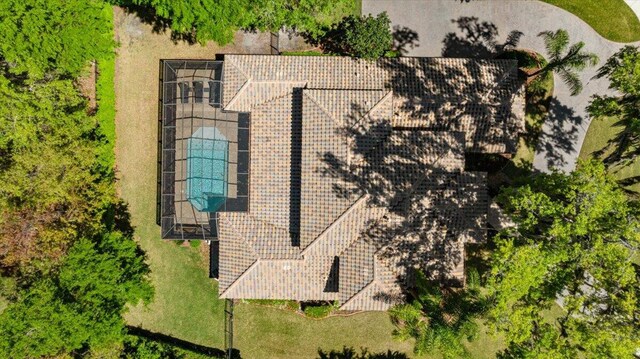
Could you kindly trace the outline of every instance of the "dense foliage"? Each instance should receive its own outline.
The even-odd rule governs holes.
[[[591,161],[580,164],[577,170],[568,175],[557,173],[536,175],[527,185],[503,190],[499,200],[517,225],[498,234],[488,286],[491,301],[489,316],[491,327],[504,334],[507,346],[501,355],[506,358],[523,358],[630,357],[640,345],[640,292],[638,270],[632,261],[633,252],[637,252],[640,240],[639,206],[630,200],[607,173],[602,162]],[[565,311],[555,319],[545,318],[545,313],[559,300]]]
[[[445,287],[437,283],[429,282],[422,273],[418,273],[415,292],[410,303],[396,306],[390,310],[392,321],[396,327],[393,333],[394,337],[401,340],[415,339],[414,352],[421,355],[438,352],[446,359],[471,357],[462,343],[466,340],[474,340],[479,330],[475,321],[483,312],[483,304],[479,290],[479,282],[477,272],[471,271],[467,279],[467,288],[457,288]]]
[[[319,38],[317,42],[322,46],[324,50],[330,53],[368,59],[377,59],[382,57],[392,50],[393,44],[393,36],[391,30],[391,22],[385,11],[374,17],[370,15],[364,16],[348,16],[334,26],[324,35]]]
[[[76,76],[85,68],[88,61],[106,56],[114,46],[110,22],[103,14],[104,7],[101,1],[94,0],[5,0],[0,2],[0,33],[3,37],[0,41],[0,56],[8,63],[10,71],[15,74],[27,73],[34,78],[41,78],[51,72],[62,75]]]
[[[120,5],[153,12],[155,16],[154,20],[159,27],[168,26],[176,37],[203,43],[210,39],[222,45],[232,42],[235,31],[239,29],[254,29],[276,31],[284,27],[291,28],[314,35],[320,34],[323,30],[346,13],[352,13],[355,9],[355,0],[300,0],[296,1],[282,0],[214,0],[197,1],[179,0],[111,0]]]
[[[30,272],[36,267],[57,261],[72,241],[81,233],[93,234],[101,228],[101,213],[109,202],[114,201],[114,194],[109,181],[103,181],[100,177],[105,170],[97,166],[96,155],[100,145],[95,122],[86,114],[85,101],[80,95],[71,80],[56,80],[32,83],[28,86],[12,83],[0,75],[0,151],[2,158],[0,169],[0,180],[3,184],[0,191],[0,268],[12,272],[19,270]]]
[[[530,74],[531,77],[545,74],[550,72],[554,72],[569,86],[572,96],[579,94],[582,90],[583,86],[578,73],[589,66],[595,66],[599,60],[596,54],[587,52],[583,50],[585,44],[582,42],[578,42],[569,46],[569,36],[567,31],[563,29],[559,29],[555,32],[549,31],[542,32],[538,35],[543,38],[548,56],[548,62],[538,70]]]
[[[597,78],[607,78],[610,82],[609,88],[614,90],[620,95],[612,96],[595,96],[587,109],[591,116],[598,118],[605,116],[612,116],[619,120],[618,124],[623,128],[612,141],[614,146],[613,152],[608,155],[605,162],[609,164],[627,164],[634,160],[640,152],[640,53],[637,47],[625,46],[611,57],[598,71]]]
[[[112,345],[121,341],[124,336],[124,322],[122,316],[127,303],[136,303],[140,300],[150,301],[153,291],[146,277],[149,270],[139,249],[130,238],[124,238],[122,234],[114,232],[91,239],[81,238],[74,243],[55,275],[46,275],[36,280],[25,290],[19,294],[19,299],[0,315],[0,356],[8,358],[40,357],[66,353],[84,351]]]
[[[125,204],[117,198],[114,185],[113,140],[113,45],[110,8],[97,1],[58,1],[28,0],[21,2],[11,0],[0,3],[0,28],[4,36],[0,41],[0,182],[0,290],[0,294],[8,304],[0,314],[0,358],[29,358],[71,355],[79,356],[94,352],[119,350],[126,331],[122,316],[128,305],[151,300],[153,290],[147,278],[149,271],[144,255],[133,239]],[[90,116],[85,98],[79,92],[75,78],[87,68],[91,60],[97,60],[105,70],[99,81],[98,116]]]

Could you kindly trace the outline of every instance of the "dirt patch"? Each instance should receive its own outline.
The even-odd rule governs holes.
[[[95,61],[92,61],[91,64],[86,71],[86,73],[77,80],[78,86],[80,89],[82,95],[87,99],[88,103],[88,112],[91,114],[95,113],[97,108],[96,93],[96,65]]]

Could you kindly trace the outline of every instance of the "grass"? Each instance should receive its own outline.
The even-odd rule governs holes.
[[[115,142],[115,90],[114,86],[115,76],[115,56],[111,56],[97,60],[98,75],[96,79],[96,99],[98,107],[95,117],[99,125],[101,135],[104,136],[104,145],[99,148],[98,156],[106,168],[112,168],[115,164],[115,154],[114,150]],[[110,6],[105,5],[103,11],[103,15],[108,19],[110,23],[113,23],[113,12]]]
[[[160,58],[174,58],[209,59],[216,53],[246,53],[243,38],[237,38],[236,45],[221,48],[211,42],[204,47],[172,42],[169,34],[153,33],[151,26],[140,24],[117,9],[116,15],[117,35],[121,44],[116,63],[116,159],[119,194],[128,202],[136,239],[147,254],[152,273],[151,278],[156,290],[154,301],[146,308],[140,305],[132,306],[125,317],[128,324],[204,346],[218,348],[224,347],[223,332],[224,327],[223,306],[224,302],[218,299],[217,283],[208,277],[207,245],[201,244],[199,248],[178,245],[161,239],[159,226],[155,223],[158,101],[158,68]],[[395,342],[391,337],[392,325],[386,313],[364,313],[346,317],[333,317],[320,320],[309,319],[289,309],[279,309],[251,303],[239,303],[236,307],[234,341],[243,358],[314,358],[318,349],[341,349],[344,345],[355,348],[366,347],[375,352],[391,349],[411,353],[412,342]]]
[[[584,140],[579,157],[581,159],[587,159],[594,156],[594,152],[603,151],[602,157],[606,157],[613,149],[609,142],[612,139],[622,130],[622,127],[617,125],[617,118],[613,117],[599,117],[592,120]],[[620,180],[636,176],[640,176],[640,159],[636,159],[627,166],[614,166],[609,170],[615,178]],[[640,192],[640,183],[639,182],[626,188],[636,192]]]
[[[570,12],[589,24],[595,31],[603,37],[612,41],[626,43],[640,40],[640,22],[631,8],[626,4],[624,0],[542,0],[545,2],[554,5]]]
[[[548,73],[541,78],[534,80],[528,87],[526,92],[525,125],[525,135],[520,138],[519,146],[513,161],[517,164],[533,163],[536,145],[541,132],[543,124],[547,114],[550,101],[553,94],[554,82],[552,73]]]

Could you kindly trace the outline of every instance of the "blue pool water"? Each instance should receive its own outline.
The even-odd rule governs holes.
[[[217,128],[211,127],[201,127],[193,133],[187,144],[187,197],[191,204],[200,212],[214,212],[226,201],[227,192],[228,142],[226,138]]]

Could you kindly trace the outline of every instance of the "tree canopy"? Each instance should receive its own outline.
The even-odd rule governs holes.
[[[112,137],[107,136],[114,120],[108,108],[111,103],[98,98],[100,118],[88,114],[87,101],[80,93],[75,79],[92,60],[113,61],[112,50],[114,43],[109,8],[97,0],[81,1],[9,0],[0,3],[0,30],[4,36],[0,41],[0,183],[0,283],[0,291],[8,303],[0,314],[0,358],[28,358],[72,355],[77,357],[100,350],[112,351],[121,347],[126,330],[122,316],[129,304],[150,300],[153,293],[144,254],[133,240],[125,205],[115,194]]]
[[[441,353],[444,359],[471,357],[463,344],[463,340],[474,340],[479,330],[475,321],[483,311],[484,306],[480,295],[478,276],[475,271],[471,271],[467,279],[467,288],[455,288],[445,287],[438,283],[429,281],[422,273],[418,273],[415,292],[411,301],[407,304],[398,305],[390,310],[391,319],[396,328],[393,333],[394,337],[401,340],[415,339],[414,353],[421,354]]]
[[[147,277],[149,270],[139,249],[134,241],[117,232],[111,232],[92,239],[83,238],[75,242],[55,275],[47,275],[37,280],[27,289],[18,294],[19,299],[0,314],[0,335],[3,339],[0,343],[0,356],[20,358],[50,356],[112,345],[122,340],[124,336],[124,321],[122,317],[126,303],[136,303],[141,300],[148,302],[151,298],[153,291]]]
[[[34,83],[28,86],[12,83],[0,75],[0,152],[2,156],[0,168],[0,180],[4,184],[0,188],[0,269],[11,271],[41,265],[43,261],[54,261],[61,256],[74,238],[81,232],[92,234],[101,227],[101,212],[116,198],[109,178],[101,177],[104,170],[97,165],[96,155],[100,145],[99,130],[95,122],[86,113],[86,102],[80,95],[71,80],[56,80]]]
[[[505,189],[500,196],[500,201],[517,226],[501,232],[497,237],[488,283],[490,299],[489,320],[494,329],[504,334],[507,346],[501,356],[507,358],[521,358],[630,357],[640,345],[640,291],[637,266],[632,262],[632,254],[637,251],[640,240],[640,225],[638,221],[638,204],[630,200],[607,173],[603,164],[594,160],[580,163],[578,169],[569,175],[556,172],[549,174],[538,174],[526,185]],[[557,318],[544,317],[546,312],[559,301],[565,311]]]
[[[105,10],[103,2],[98,0],[5,0],[0,3],[0,32],[3,36],[0,40],[0,56],[8,65],[11,72],[15,74],[27,73],[30,77],[41,78],[51,71],[58,74],[76,76],[84,69],[89,61],[103,57],[112,52],[115,43],[112,37],[112,26],[103,14]]]
[[[157,17],[153,20],[161,27],[168,26],[173,32],[175,37],[181,38],[201,43],[212,40],[222,45],[232,42],[235,31],[239,29],[254,29],[270,31],[277,31],[285,26],[315,36],[322,33],[325,29],[345,14],[354,12],[355,0],[300,0],[296,1],[282,0],[207,0],[201,1],[177,0],[110,0],[120,5],[137,8],[151,9]]]
[[[385,11],[375,16],[370,15],[362,16],[349,16],[333,26],[328,32],[317,39],[317,43],[322,46],[324,50],[330,53],[368,59],[377,59],[382,57],[392,50],[394,38],[391,29],[391,22]]]

